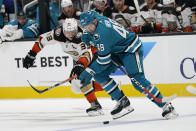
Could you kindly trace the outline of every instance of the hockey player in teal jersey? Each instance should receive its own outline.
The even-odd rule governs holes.
[[[157,98],[163,98],[163,97],[158,89],[148,81],[145,77],[143,66],[143,50],[142,43],[138,36],[133,32],[126,30],[123,26],[112,20],[106,17],[102,16],[98,14],[94,10],[90,10],[83,12],[80,16],[80,24],[86,29],[82,37],[82,41],[89,45],[92,44],[98,49],[97,58],[79,75],[79,79],[85,87],[93,77],[96,81],[100,83],[104,89],[111,97],[117,101],[117,104],[115,108],[111,113],[114,118],[121,116],[121,112],[125,112],[128,113],[134,109],[130,105],[129,101],[125,95],[120,91],[117,85],[114,80],[109,77],[110,73],[114,72],[117,68],[113,65],[112,61],[114,61],[120,65],[124,66],[128,73],[147,89],[147,90]],[[175,110],[171,103],[159,103],[153,100],[149,95],[145,94],[150,100],[155,103],[158,107],[163,108],[162,116],[167,119],[171,119],[177,117],[178,115]],[[144,93],[144,92],[139,86],[132,82],[133,85],[139,92]],[[127,112],[127,108],[129,109]]]

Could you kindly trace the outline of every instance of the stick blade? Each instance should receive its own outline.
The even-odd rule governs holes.
[[[43,91],[38,90],[33,86],[32,86],[30,82],[27,80],[27,81],[32,88],[33,89],[37,92],[41,94],[41,93],[45,92]]]

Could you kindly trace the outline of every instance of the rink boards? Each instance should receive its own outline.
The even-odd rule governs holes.
[[[34,41],[19,41],[15,42],[7,42],[0,46],[0,62],[1,60],[0,69],[0,98],[48,98],[71,97],[83,97],[83,94],[75,94],[71,91],[69,83],[68,83],[63,86],[57,87],[43,94],[39,94],[33,91],[28,85],[27,80],[29,80],[32,84],[38,88],[42,89],[68,78],[70,72],[72,68],[73,61],[70,56],[64,53],[61,49],[60,45],[58,44],[51,45],[44,48],[41,53],[38,54],[34,67],[27,70],[23,68],[22,64],[22,60],[26,55],[28,51],[33,47]],[[139,37],[142,39],[144,48],[144,68],[147,79],[148,79],[160,89],[164,96],[168,96],[176,92],[178,96],[193,96],[186,91],[186,87],[190,85],[196,87],[196,41],[196,35],[179,35],[177,36],[167,36]],[[116,81],[120,83],[122,88],[127,96],[144,96],[135,90],[131,84],[129,79],[122,72],[118,71],[111,75]],[[96,96],[105,97],[109,96],[104,92],[98,92]]]

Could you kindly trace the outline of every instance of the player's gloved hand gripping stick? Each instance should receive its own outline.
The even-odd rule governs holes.
[[[45,93],[44,92],[49,90],[53,88],[63,84],[70,81],[71,80],[77,78],[77,75],[75,75],[61,82],[57,83],[54,85],[47,88],[43,90],[39,90],[37,89],[33,86],[32,85],[28,80],[27,80],[30,86],[37,92],[41,94],[41,93]]]
[[[117,67],[130,78],[132,82],[133,82],[137,85],[146,93],[155,100],[155,101],[159,103],[163,103],[171,101],[176,98],[176,94],[175,94],[171,96],[162,98],[163,99],[157,98],[152,94],[138,82],[135,78],[131,77],[132,76],[119,65],[114,61],[111,62]]]

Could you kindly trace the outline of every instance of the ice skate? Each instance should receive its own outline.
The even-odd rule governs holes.
[[[166,103],[163,108],[162,116],[168,120],[169,119],[174,119],[178,117],[179,115],[175,110],[171,103]]]
[[[87,109],[86,108],[86,113],[90,116],[95,116],[104,115],[103,110],[102,112],[102,108],[98,101],[97,100],[91,103],[91,107]]]
[[[125,96],[123,96],[117,103],[117,105],[116,105],[111,113],[111,114],[113,118],[113,119],[117,119],[122,117],[134,111],[134,108],[130,106],[130,103],[127,97]]]

